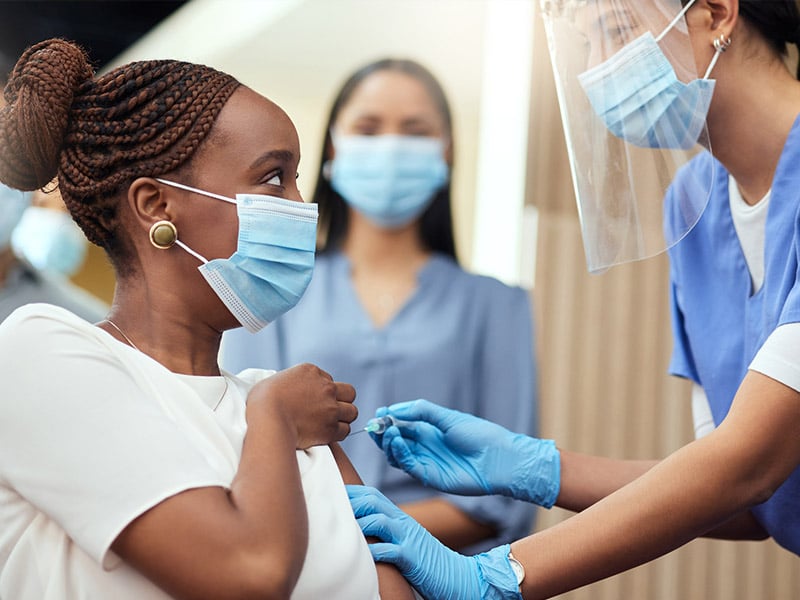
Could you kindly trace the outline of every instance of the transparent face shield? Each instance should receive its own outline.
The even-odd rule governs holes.
[[[705,147],[710,149],[705,120],[715,82],[707,78],[714,65],[698,75],[683,14],[693,3],[684,8],[679,0],[540,0],[562,116],[589,272],[601,272],[611,266],[660,254],[683,238],[699,220],[710,196],[714,173],[697,173],[690,169],[681,174],[683,187],[688,192],[681,202],[678,219],[671,215],[668,231],[664,227],[664,196],[677,173]]]

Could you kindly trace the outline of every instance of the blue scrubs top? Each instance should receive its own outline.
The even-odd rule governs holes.
[[[716,426],[724,419],[752,360],[769,335],[780,325],[800,321],[800,138],[800,122],[798,118],[789,134],[774,176],[766,225],[763,287],[754,294],[748,269],[730,211],[728,182],[729,173],[707,152],[696,157],[676,179],[666,198],[666,227],[680,222],[681,199],[691,192],[690,183],[698,173],[714,179],[710,201],[699,222],[686,237],[670,250],[672,307],[674,343],[670,372],[692,380],[704,388]],[[755,517],[778,544],[800,555],[800,471],[798,467],[767,502],[752,509]]]
[[[362,426],[380,406],[420,398],[486,418],[517,432],[532,435],[537,432],[537,403],[531,308],[526,291],[486,277],[466,273],[449,257],[434,254],[418,273],[418,289],[389,323],[377,329],[363,308],[352,285],[349,260],[340,252],[318,256],[311,284],[298,305],[255,336],[241,329],[226,333],[223,345],[223,367],[232,372],[251,367],[282,369],[303,362],[315,363],[338,380],[353,384],[357,390],[358,424]],[[389,466],[384,455],[367,434],[357,434],[341,443],[365,483],[379,488],[397,504],[441,495],[477,520],[497,527],[500,535],[468,550],[479,551],[523,537],[531,532],[535,506],[497,496],[467,497],[442,494],[424,486],[398,469]]]

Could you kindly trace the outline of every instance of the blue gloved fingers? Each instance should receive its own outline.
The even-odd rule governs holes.
[[[381,514],[379,515],[369,515],[356,519],[365,536],[376,537],[383,541],[367,544],[375,562],[385,562],[394,564],[404,574],[414,567],[403,554],[401,543],[394,542],[399,531],[390,532],[385,525],[392,520]]]
[[[388,414],[400,419],[407,421],[423,421],[431,424],[444,431],[450,428],[463,416],[467,416],[466,414],[456,410],[445,408],[423,399],[418,400],[396,403],[388,407]]]
[[[560,486],[560,455],[552,440],[543,440],[511,432],[501,426],[465,413],[443,408],[423,399],[391,405],[386,412],[406,422],[388,427],[378,442],[391,465],[408,473],[426,485],[445,492],[467,495],[502,494],[550,508],[556,500]]]
[[[391,424],[384,432],[382,435],[382,443],[381,448],[386,452],[386,447],[390,445],[395,438],[403,438],[402,434],[397,426]]]
[[[404,421],[391,425],[384,431],[381,443],[381,448],[385,451],[395,438],[401,438],[407,442],[420,442],[419,446],[430,448],[439,445],[445,444],[444,438],[445,434],[435,426],[423,421],[417,422],[411,422]]]
[[[407,563],[402,558],[399,551],[399,547],[395,544],[378,542],[369,544],[369,549],[375,562],[384,562],[394,564],[401,568],[401,564],[405,567],[407,567]]]
[[[375,513],[359,514],[354,506],[354,512],[358,524],[365,536],[370,536],[378,538],[383,542],[394,543],[396,539],[387,524],[387,518],[385,514],[381,513]]]
[[[403,469],[403,465],[397,459],[396,453],[401,456],[405,456],[406,451],[404,439],[397,428],[393,426],[384,431],[381,448],[386,456],[388,463],[395,468]]]
[[[412,586],[425,598],[457,598],[461,600],[493,600],[520,599],[519,595],[510,596],[495,592],[492,581],[484,576],[484,571],[492,578],[496,569],[491,566],[482,569],[479,561],[486,561],[481,557],[466,557],[451,550],[443,545],[412,518],[401,511],[377,490],[363,486],[348,485],[346,488],[359,526],[365,535],[377,537],[380,541],[368,545],[374,560],[394,564]]]
[[[372,487],[359,485],[347,484],[346,488],[354,514],[358,518],[362,516],[373,514],[382,513],[394,518],[405,516],[405,513],[401,510],[377,489]]]
[[[404,513],[375,488],[347,484],[346,489],[358,523],[364,535],[376,537],[382,541],[368,545],[374,561],[394,564],[414,588],[426,598],[457,598],[461,600],[521,600],[515,577],[507,558],[509,548],[507,545],[479,555],[468,557],[458,554],[443,545],[412,518]]]
[[[384,433],[383,448],[389,463],[413,476],[423,484],[445,492],[467,495],[481,495],[495,493],[486,478],[468,457],[469,451],[465,455],[457,448],[452,448],[446,443],[444,434],[434,426],[423,422],[412,424],[415,437],[420,438],[419,442],[400,434],[396,427],[391,427]],[[484,446],[479,445],[479,451],[483,452]]]
[[[378,490],[373,487],[355,484],[345,484],[345,488],[352,505],[358,504],[358,506],[366,508],[372,506],[371,499],[378,495],[382,495]],[[364,514],[369,514],[369,512],[365,510]]]
[[[406,515],[400,517],[394,516],[395,517],[388,516],[384,513],[376,513],[374,514],[368,514],[357,518],[357,522],[364,535],[375,537],[386,543],[401,544],[409,527],[419,526],[415,521]]]
[[[436,439],[440,440],[444,434],[437,426],[424,421],[411,421],[399,420],[388,428],[387,431],[393,427],[405,439],[409,440],[422,441],[428,443]]]
[[[514,435],[511,431],[497,424],[464,412],[443,407],[423,399],[398,403],[389,406],[384,414],[388,414],[408,423],[401,425],[405,437],[410,437],[411,431],[420,432],[419,428],[424,422],[445,434],[454,427],[464,428],[468,427],[491,436],[507,434]]]
[[[403,440],[403,435],[397,426],[391,425],[384,431],[383,436],[381,442],[381,448],[385,453],[391,445],[395,439]]]
[[[452,452],[441,442],[442,433],[429,426],[434,431],[434,435],[419,436],[424,440],[420,442],[392,433],[384,441],[384,450],[391,465],[405,471],[427,486],[431,486],[442,491],[474,495],[478,493],[492,493],[483,480],[483,476],[475,471],[468,462]],[[479,492],[470,491],[471,485],[466,487],[455,482],[467,475],[467,480],[478,482],[481,488]]]
[[[444,407],[423,399],[413,401],[393,404],[388,409],[388,413],[397,418],[406,421],[423,421],[446,433],[454,426],[470,423],[474,426],[483,426],[500,427],[500,426],[468,413]]]
[[[418,443],[405,439],[394,427],[395,431],[390,433],[390,435],[384,439],[384,452],[390,465],[400,469],[416,477],[425,483],[426,475],[425,468],[420,459],[420,449]]]
[[[425,454],[422,454],[417,443],[412,441],[408,441],[399,435],[384,441],[384,451],[390,464],[394,467],[403,470],[417,479],[425,485],[430,485],[430,478],[429,467],[419,458]]]
[[[382,495],[376,488],[369,486],[357,484],[345,484],[345,488],[348,495],[351,500],[377,497]]]

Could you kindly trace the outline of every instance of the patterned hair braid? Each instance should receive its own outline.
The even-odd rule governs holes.
[[[202,65],[168,60],[134,62],[120,67],[95,79],[85,52],[75,44],[54,38],[32,46],[21,56],[4,91],[8,106],[0,111],[0,180],[17,189],[32,190],[45,186],[57,173],[60,191],[67,207],[90,241],[105,248],[112,255],[120,249],[115,234],[119,193],[137,177],[163,175],[186,164],[211,130],[220,110],[240,84],[231,76]]]

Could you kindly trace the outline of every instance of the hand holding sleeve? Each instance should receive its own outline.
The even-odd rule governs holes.
[[[549,508],[555,503],[560,487],[560,455],[552,440],[542,440],[514,433],[496,424],[462,412],[441,407],[425,400],[417,400],[397,404],[377,410],[378,416],[391,415],[397,422],[381,435],[372,436],[384,451],[390,464],[405,471],[425,484],[441,491],[466,495],[500,494],[527,501]]]
[[[347,488],[353,510],[364,535],[377,537],[382,541],[369,546],[375,561],[394,564],[414,588],[425,598],[457,598],[461,600],[522,600],[517,581],[508,559],[509,546],[505,545],[475,556],[465,556],[451,550],[443,545],[426,530],[374,488],[348,485]]]

